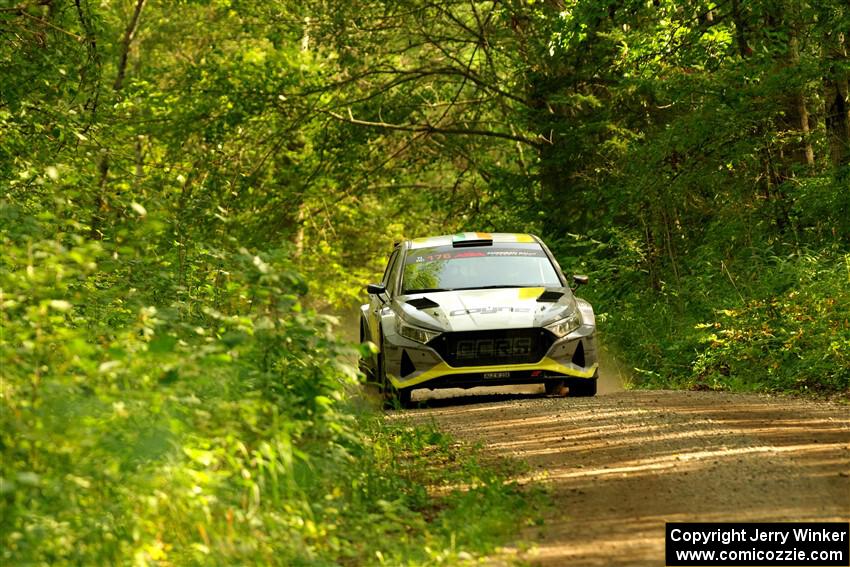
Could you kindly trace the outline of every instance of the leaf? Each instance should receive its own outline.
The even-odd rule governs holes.
[[[328,397],[323,395],[319,395],[314,398],[316,404],[322,407],[328,407],[333,404],[333,400]]]
[[[73,307],[71,303],[65,300],[50,300],[49,306],[53,309],[64,312],[69,310]]]
[[[33,472],[21,472],[16,475],[16,479],[19,484],[30,486],[38,486],[40,482],[40,477],[37,473]]]
[[[208,468],[215,460],[215,456],[213,452],[199,449],[195,449],[184,446],[183,451],[188,457],[194,461]]]
[[[145,208],[140,204],[136,202],[132,202],[131,207],[139,216],[143,217],[147,215],[147,212]]]
[[[173,383],[177,381],[179,377],[179,374],[176,369],[170,369],[164,374],[160,380],[160,383],[168,385]]]
[[[121,362],[116,360],[110,360],[104,362],[100,364],[98,368],[99,372],[104,373],[109,372],[115,370],[121,366]]]
[[[0,495],[6,494],[14,491],[16,484],[12,481],[8,480],[0,476]]]

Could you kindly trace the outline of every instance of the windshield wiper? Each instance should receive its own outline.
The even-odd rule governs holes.
[[[422,293],[435,292],[439,292],[454,291],[454,289],[442,288],[426,288],[422,289],[405,289],[403,293],[405,294]]]

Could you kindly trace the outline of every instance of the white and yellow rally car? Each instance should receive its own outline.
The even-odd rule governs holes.
[[[388,400],[396,398],[403,407],[410,404],[412,390],[419,388],[468,388],[477,386],[544,383],[547,393],[559,392],[565,384],[572,396],[592,396],[596,394],[598,372],[595,317],[591,304],[573,295],[573,289],[587,282],[587,276],[574,275],[572,290],[550,250],[535,235],[469,232],[399,242],[391,254],[381,283],[367,285],[371,303],[361,306],[360,338],[377,346],[371,355],[361,360],[361,369],[380,386]]]

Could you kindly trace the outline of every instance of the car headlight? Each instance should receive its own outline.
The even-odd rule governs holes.
[[[427,343],[441,334],[440,332],[433,331],[411,326],[401,322],[399,322],[398,331],[400,335],[411,340],[422,343]]]
[[[565,318],[559,320],[545,327],[559,338],[563,337],[577,329],[581,324],[581,320],[579,312],[575,311]]]

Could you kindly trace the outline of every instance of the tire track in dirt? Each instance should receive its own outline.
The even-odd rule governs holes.
[[[463,442],[482,443],[486,457],[496,459],[507,457],[528,461],[532,472],[520,482],[537,481],[548,484],[553,504],[542,525],[527,528],[517,539],[533,542],[534,547],[520,556],[535,565],[614,566],[664,565],[664,523],[670,521],[848,521],[850,517],[850,407],[841,404],[756,395],[709,392],[661,391],[624,391],[603,387],[595,398],[546,398],[538,394],[481,396],[430,400],[425,407],[403,413],[417,421],[431,420]]]

